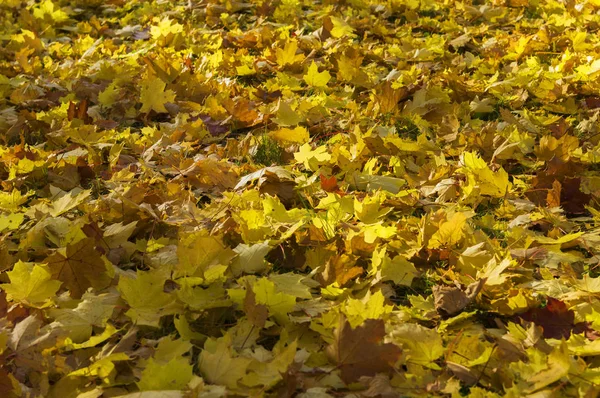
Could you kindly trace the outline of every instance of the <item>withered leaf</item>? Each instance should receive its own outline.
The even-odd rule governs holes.
[[[432,289],[434,297],[434,303],[437,311],[445,315],[454,315],[462,311],[465,307],[473,302],[485,284],[486,279],[481,279],[467,286],[468,287],[464,290],[458,287],[453,287],[436,285]]]
[[[578,333],[587,332],[591,330],[586,322],[581,322],[575,323],[575,314],[573,310],[568,309],[566,303],[560,300],[548,296],[546,304],[543,308],[533,308],[522,314],[517,317],[525,321],[532,322],[543,328],[543,337],[548,338],[559,339],[563,338],[568,339],[572,333]]]
[[[385,373],[390,371],[401,355],[401,349],[393,343],[382,343],[385,333],[385,325],[383,320],[368,319],[361,325],[353,329],[345,318],[341,317],[339,326],[334,333],[334,342],[326,350],[328,357],[341,369],[341,377],[344,382],[349,383],[356,381],[363,376],[373,376],[378,373]]]
[[[90,286],[97,290],[105,289],[112,282],[112,278],[108,273],[103,257],[95,248],[95,238],[85,238],[74,244],[70,244],[64,249],[56,252],[45,259],[44,262],[47,263],[54,278],[62,281],[69,291],[72,297],[76,298],[80,298]]]
[[[256,303],[256,296],[252,288],[249,283],[246,286],[246,295],[244,301],[244,310],[248,319],[252,325],[260,329],[263,328],[268,317],[268,309],[265,305]]]
[[[320,279],[324,287],[332,283],[337,282],[340,286],[344,286],[346,283],[362,274],[364,269],[355,265],[357,260],[356,256],[342,254],[340,255],[336,255],[329,258],[322,273],[320,275]]]

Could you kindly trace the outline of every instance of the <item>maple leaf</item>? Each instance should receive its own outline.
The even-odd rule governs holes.
[[[193,287],[186,283],[186,278],[180,281],[183,285],[177,291],[177,295],[178,299],[189,307],[195,310],[204,310],[212,308],[227,307],[231,305],[231,301],[227,298],[225,289],[217,283],[212,283],[209,287],[205,289],[201,287]]]
[[[69,338],[76,343],[80,343],[85,341],[90,338],[94,327],[103,327],[111,316],[119,298],[116,292],[94,295],[87,291],[75,308],[67,308],[53,309],[49,311],[49,315],[55,319],[49,326],[67,330]]]
[[[327,356],[341,369],[341,378],[348,384],[357,380],[363,376],[373,376],[378,373],[383,373],[391,371],[395,363],[401,357],[401,348],[391,343],[382,343],[385,333],[385,323],[381,320],[368,319],[361,325],[353,329],[342,316],[340,322],[334,333],[334,342],[326,348]]]
[[[428,246],[431,248],[438,248],[444,246],[451,246],[460,242],[464,237],[464,227],[468,218],[464,213],[457,212],[453,214],[451,218],[446,221],[442,222],[438,230],[433,235]]]
[[[288,143],[303,144],[308,142],[310,138],[308,131],[303,127],[299,126],[294,129],[283,128],[274,132],[270,133],[270,137],[276,141],[280,143]]]
[[[295,297],[284,292],[278,291],[275,284],[266,278],[262,278],[253,284],[253,289],[257,303],[264,305],[268,308],[270,314],[281,323],[285,324],[288,318],[288,314],[293,310],[296,304],[296,297]]]
[[[97,290],[101,290],[107,287],[113,280],[110,270],[104,258],[95,248],[95,240],[92,238],[85,238],[74,244],[70,244],[65,248],[59,249],[44,260],[51,272],[53,278],[63,282],[65,287],[68,289],[72,297],[79,298],[91,287]]]
[[[201,353],[199,359],[198,366],[203,376],[211,383],[225,385],[231,388],[235,388],[238,382],[246,374],[248,365],[251,363],[251,359],[237,357],[233,357],[231,347],[231,339],[230,335],[226,335],[216,341],[208,340],[203,351]]]
[[[164,275],[159,271],[149,272],[138,271],[135,278],[127,276],[121,277],[119,280],[118,287],[123,297],[128,303],[131,308],[127,311],[127,315],[139,324],[157,327],[162,316],[180,312],[180,307],[175,301],[174,296],[164,292]]]
[[[448,315],[454,315],[463,310],[468,305],[473,302],[485,284],[486,279],[482,279],[472,283],[464,290],[457,287],[450,287],[437,285],[432,288],[436,308],[440,313]]]
[[[385,304],[385,298],[380,289],[373,293],[369,292],[363,299],[357,299],[349,298],[346,303],[345,307],[342,309],[347,318],[347,320],[353,328],[361,324],[369,319],[379,319],[383,318],[388,314],[392,312],[393,306]]]
[[[369,273],[379,275],[376,281],[381,280],[385,281],[390,280],[399,285],[410,286],[414,278],[418,273],[414,265],[401,255],[397,255],[392,259],[386,254],[387,248],[384,246],[373,251],[372,260],[372,268]]]
[[[276,347],[273,351],[273,357],[271,361],[267,362],[263,360],[252,362],[248,368],[248,372],[242,380],[242,384],[250,386],[255,386],[262,385],[266,387],[271,387],[277,384],[282,378],[282,374],[285,374],[290,366],[294,361],[297,350],[297,342],[295,341],[284,348]]]
[[[193,369],[187,358],[172,358],[169,362],[162,364],[151,358],[147,363],[142,373],[140,380],[137,384],[141,392],[142,391],[169,390],[179,390],[184,389],[186,385],[190,382],[193,376]]]
[[[336,177],[335,176],[327,177],[322,174],[319,175],[320,179],[321,188],[327,192],[334,192],[338,190],[338,186]]]
[[[535,324],[542,327],[544,337],[557,339],[570,337],[571,333],[582,333],[588,329],[587,324],[583,322],[575,323],[575,313],[567,307],[566,303],[560,300],[548,296],[545,307],[541,308],[533,308],[524,313],[518,315],[518,318]]]
[[[392,332],[392,340],[396,343],[401,344],[408,362],[417,363],[432,369],[441,370],[440,366],[434,362],[443,355],[445,351],[441,337],[435,329],[428,329],[420,325],[407,323],[401,325]]]
[[[268,317],[268,310],[266,306],[261,304],[256,304],[256,296],[253,290],[249,284],[246,287],[246,295],[244,301],[244,310],[250,322],[255,326],[261,329],[263,328]]]
[[[324,21],[324,26],[334,38],[340,38],[346,36],[354,37],[353,32],[354,30],[348,23],[341,19],[334,16],[328,16]]]
[[[238,257],[232,262],[231,267],[235,275],[240,275],[242,272],[247,273],[257,273],[261,272],[267,268],[265,261],[265,256],[271,251],[272,247],[266,241],[252,245],[248,245],[241,243],[233,250],[238,254]]]
[[[346,283],[362,274],[365,270],[363,268],[354,266],[356,262],[357,258],[346,254],[332,256],[327,262],[321,275],[322,283],[325,286],[335,282],[337,282],[340,287],[346,284]]]
[[[166,84],[159,78],[153,77],[142,81],[141,85],[140,100],[142,104],[140,111],[140,113],[146,113],[152,110],[159,113],[164,112],[168,112],[164,105],[169,102],[174,102],[175,98],[175,93],[171,90],[165,90]]]
[[[48,299],[53,297],[62,284],[60,281],[52,280],[52,276],[47,267],[35,264],[18,261],[15,265],[12,271],[6,272],[10,280],[10,284],[1,284],[2,288],[13,300],[23,302],[30,305],[38,305],[42,304]]]
[[[303,78],[306,83],[311,86],[320,88],[325,87],[331,78],[331,76],[328,71],[318,72],[318,67],[314,61],[313,61],[309,67],[307,72]]]
[[[201,276],[210,268],[220,264],[227,264],[234,257],[235,253],[230,249],[226,249],[221,239],[216,236],[210,236],[207,231],[202,231],[182,236],[177,249],[177,254],[179,261],[176,268],[176,276]]]
[[[303,163],[306,168],[313,170],[317,168],[319,163],[327,161],[331,159],[331,155],[327,153],[327,149],[323,146],[319,146],[314,150],[312,150],[311,145],[305,142],[300,148],[298,152],[294,153],[294,157],[298,163]]]
[[[305,57],[304,54],[297,54],[298,46],[297,40],[291,40],[285,43],[284,49],[278,48],[276,51],[276,55],[277,63],[281,66],[292,65],[299,62],[303,61]]]

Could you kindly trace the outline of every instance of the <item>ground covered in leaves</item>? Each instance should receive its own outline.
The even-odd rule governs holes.
[[[421,0],[273,1],[1,0],[0,11],[0,397],[264,397],[569,396],[592,397],[600,393],[600,126],[600,1],[547,0],[445,1]]]

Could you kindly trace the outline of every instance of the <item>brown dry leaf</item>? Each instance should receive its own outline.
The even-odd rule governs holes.
[[[385,82],[377,91],[376,98],[380,108],[380,113],[383,114],[393,111],[396,107],[399,101],[406,98],[409,92],[409,90],[405,87],[398,89],[393,89],[391,82]]]
[[[252,325],[260,329],[263,328],[268,317],[268,310],[265,305],[256,303],[256,296],[250,284],[247,282],[246,289],[246,295],[244,301],[244,310],[248,319]]]
[[[255,109],[255,104],[253,101],[249,101],[243,98],[236,98],[235,100],[227,99],[223,104],[229,113],[244,126],[252,126],[257,124],[262,121],[262,117]]]
[[[360,378],[360,382],[364,385],[368,385],[369,387],[366,391],[362,392],[362,396],[368,397],[372,397],[391,398],[397,396],[397,391],[392,387],[390,378],[386,375],[382,374],[378,374],[373,377],[364,376]]]
[[[561,189],[562,185],[559,181],[555,180],[552,184],[552,189],[548,190],[548,192],[546,200],[548,207],[556,207],[560,206]]]
[[[468,305],[472,303],[483,287],[485,283],[486,279],[481,279],[471,284],[464,290],[458,287],[453,287],[436,285],[432,289],[434,297],[434,303],[437,311],[445,315],[454,315],[460,312]]]
[[[467,385],[473,385],[477,382],[478,378],[470,369],[463,365],[449,361],[445,361],[448,368],[452,373],[455,376]]]
[[[326,350],[327,356],[341,369],[341,377],[347,384],[356,381],[363,376],[373,376],[378,373],[385,373],[390,371],[401,355],[401,349],[396,345],[389,343],[382,343],[385,333],[385,325],[383,320],[368,319],[361,325],[353,329],[343,316],[341,317],[339,326],[334,333],[334,342]]]
[[[106,265],[101,254],[95,248],[95,240],[92,238],[87,238],[58,251],[46,258],[44,262],[48,264],[53,277],[63,282],[73,298],[80,298],[90,286],[97,290],[105,289],[112,282],[113,278],[108,274]]]
[[[357,260],[356,256],[345,254],[333,256],[328,260],[323,271],[320,275],[320,278],[323,286],[326,286],[332,283],[337,282],[340,286],[344,286],[349,281],[359,276],[364,272],[363,268],[355,266]]]

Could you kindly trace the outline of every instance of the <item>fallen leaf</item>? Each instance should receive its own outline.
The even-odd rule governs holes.
[[[567,307],[566,303],[560,300],[551,297],[547,297],[545,306],[541,308],[530,308],[527,312],[517,315],[518,318],[528,322],[532,322],[543,328],[543,334],[545,338],[550,338],[559,339],[563,338],[568,339],[572,333],[581,333],[589,329],[588,325],[584,322],[575,323],[575,313]]]
[[[105,262],[102,255],[96,251],[94,238],[85,238],[74,244],[70,244],[65,248],[58,250],[53,254],[44,260],[52,273],[52,277],[64,283],[64,285],[69,291],[72,297],[79,298],[91,287],[99,291],[107,287],[111,283],[113,279]]]
[[[363,376],[373,376],[378,373],[391,372],[395,363],[401,356],[401,349],[394,344],[381,342],[385,335],[385,323],[381,320],[368,319],[361,325],[353,329],[345,319],[341,316],[339,325],[335,330],[333,343],[326,348],[327,356],[340,368],[342,380],[348,384],[358,380]]]
[[[460,288],[456,287],[443,286],[437,285],[432,288],[436,310],[445,315],[454,315],[462,311],[463,309],[474,301],[476,297],[482,289],[487,279],[484,278],[472,283],[464,290]]]

